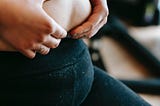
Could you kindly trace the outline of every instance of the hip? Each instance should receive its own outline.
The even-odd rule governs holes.
[[[0,102],[0,104],[7,103],[11,103],[17,105],[24,105],[24,103],[27,105],[42,105],[49,106],[53,105],[62,106],[76,106],[80,104],[85,99],[89,92],[91,88],[93,80],[94,74],[93,68],[89,53],[87,48],[81,40],[77,40],[79,41],[74,41],[71,43],[69,43],[73,45],[66,44],[68,41],[60,45],[63,48],[57,48],[54,52],[54,50],[50,53],[46,60],[45,61],[45,56],[38,55],[35,59],[35,63],[34,64],[33,63],[29,66],[28,60],[24,59],[20,61],[20,55],[18,54],[14,56],[18,58],[18,64],[22,64],[23,63],[25,67],[20,66],[22,68],[17,68],[15,67],[20,67],[18,66],[6,69],[6,68],[3,70],[7,72],[12,71],[12,73],[8,73],[4,74],[3,75],[0,80],[2,86],[0,92],[3,102]],[[35,64],[38,65],[37,68],[33,67],[33,66]],[[17,61],[15,57],[13,61]],[[25,64],[29,68],[25,69],[26,68]],[[0,65],[4,64],[2,61]],[[66,52],[68,54],[62,54]],[[7,105],[11,105],[9,104],[4,104]],[[42,68],[42,66],[44,67],[46,68]]]
[[[5,75],[9,77],[15,76],[15,77],[19,76],[36,74],[41,73],[43,73],[51,71],[55,71],[73,64],[79,61],[82,57],[86,55],[89,57],[88,50],[86,46],[82,40],[64,39],[61,43],[58,48],[51,50],[50,53],[44,56],[40,54],[36,54],[38,55],[33,59],[29,59],[21,54],[17,52],[0,52],[0,60],[1,58],[0,65],[1,69],[0,72],[2,76]]]

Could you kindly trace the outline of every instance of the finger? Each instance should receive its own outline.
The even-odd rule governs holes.
[[[36,56],[36,52],[33,51],[28,49],[29,50],[21,50],[21,53],[27,57],[31,59],[32,59]]]
[[[72,35],[77,36],[75,35],[79,35],[83,33],[87,32],[91,30],[101,22],[102,18],[99,14],[96,13],[96,14],[91,15],[90,17],[85,23],[78,27],[74,29],[70,32],[71,34]]]
[[[67,31],[63,28],[54,20],[53,19],[51,15],[49,15],[48,11],[44,6],[43,8],[43,12],[47,18],[47,20],[51,21],[49,22],[52,29],[52,32],[48,34],[50,34],[56,38],[59,39],[65,38],[67,35]]]
[[[50,49],[51,48],[46,47],[45,45],[39,44],[40,45],[36,45],[38,46],[34,49],[33,50],[43,55],[45,55],[49,53]]]
[[[94,28],[96,29],[90,32],[92,33],[88,34],[88,38],[90,38],[94,36],[106,23],[107,22],[107,18],[105,18],[100,22],[101,23]]]
[[[50,48],[54,48],[58,47],[58,46],[60,43],[61,39],[57,39],[53,37],[50,35],[49,35],[46,40],[43,44],[44,45]]]
[[[98,25],[94,27],[94,29],[88,31],[80,34],[81,35],[73,36],[74,39],[86,38],[90,38],[94,36],[100,29],[100,27],[101,29],[106,22],[107,22],[107,18],[104,18],[103,21],[101,21]]]
[[[53,28],[55,28],[53,33],[51,33],[52,36],[58,39],[61,39],[66,37],[67,35],[67,31],[62,28],[59,24],[55,23],[55,27]]]
[[[100,24],[98,23],[100,23],[107,17],[109,12],[108,13],[108,9],[107,6],[105,6],[101,5],[101,1],[99,5],[99,1],[94,1],[94,3],[97,2],[98,4],[94,6],[93,11],[91,15],[85,23],[78,27],[72,30],[71,33],[72,35],[76,34],[74,35],[78,34],[77,35],[84,33],[86,30],[86,32],[90,30],[91,28],[91,30],[98,25]],[[91,26],[87,27],[89,28],[85,27],[85,25],[87,22],[92,23]]]

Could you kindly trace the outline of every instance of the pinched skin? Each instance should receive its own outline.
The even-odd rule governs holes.
[[[87,18],[90,14],[91,10],[91,6],[89,0],[49,0],[45,2],[43,6],[44,10],[59,24],[65,29],[68,31],[73,28],[80,24],[87,19]]]
[[[47,12],[50,17],[51,17],[61,26],[67,31],[68,31],[75,27],[79,25],[86,20],[89,15],[90,15],[91,11],[91,5],[89,0],[46,0],[43,5],[43,9]],[[0,51],[17,51],[11,47],[10,46],[5,44],[5,42],[0,39]]]

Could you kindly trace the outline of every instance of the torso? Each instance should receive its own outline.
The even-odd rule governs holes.
[[[79,25],[86,20],[89,15],[90,15],[91,11],[91,6],[89,0],[47,0],[43,5],[44,10],[59,24],[66,30],[68,31],[75,27]],[[0,51],[16,51],[10,47],[7,46],[9,45],[6,45],[0,38]]]
[[[88,54],[86,48],[87,50],[87,48],[84,43],[80,40],[68,39],[63,39],[61,43],[58,48],[52,49],[51,50],[48,55],[43,56],[39,54],[37,54],[35,58],[31,60],[27,58],[20,53],[16,52],[0,52],[0,56],[1,60],[0,63],[1,71],[1,75],[16,76],[22,75],[27,74],[25,75],[30,75],[33,73],[38,73],[50,71],[53,71],[57,69],[63,68],[71,64],[73,64],[79,62],[81,58]],[[68,31],[73,28],[85,21],[90,14],[91,10],[89,0],[49,0],[44,3],[43,7],[48,14],[59,24]]]
[[[89,0],[49,0],[45,2],[43,6],[44,10],[59,24],[65,29],[68,31],[76,26],[80,24],[87,19],[87,18],[90,14],[91,10],[91,6]]]

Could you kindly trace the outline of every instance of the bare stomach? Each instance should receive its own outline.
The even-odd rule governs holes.
[[[68,31],[84,22],[90,14],[91,10],[91,6],[89,0],[47,0],[43,5],[43,9],[60,25],[66,30]],[[16,51],[10,47],[7,46],[9,45],[6,45],[0,38],[0,51]]]
[[[89,0],[49,0],[45,2],[43,6],[44,10],[59,24],[65,29],[68,31],[76,26],[80,24],[84,21],[86,20],[86,19],[89,15],[91,11],[91,6]]]

